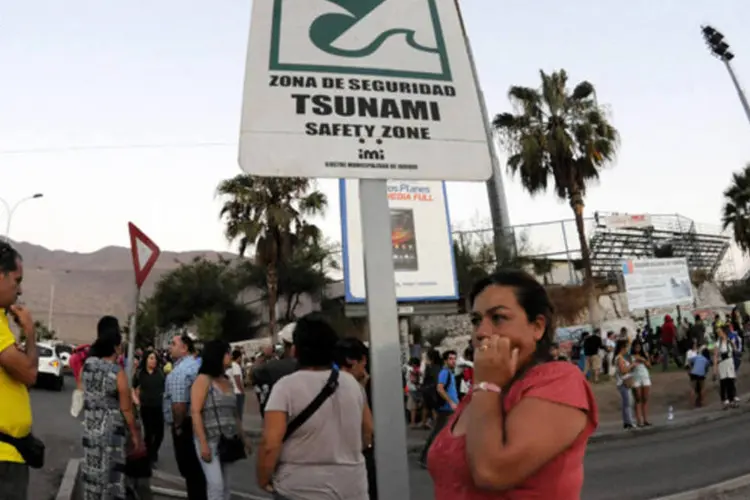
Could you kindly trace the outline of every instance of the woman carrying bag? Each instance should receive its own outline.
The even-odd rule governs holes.
[[[251,448],[249,441],[244,434],[237,410],[236,399],[231,381],[225,375],[226,371],[231,365],[230,344],[217,340],[206,343],[202,355],[202,361],[198,376],[191,389],[191,413],[195,438],[195,445],[206,480],[207,500],[230,500],[231,495],[228,474],[226,465],[246,457]]]

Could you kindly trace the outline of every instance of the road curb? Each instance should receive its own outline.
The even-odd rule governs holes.
[[[75,500],[76,486],[80,468],[80,459],[70,459],[67,464],[62,480],[55,499],[58,500]]]
[[[742,476],[705,487],[692,490],[667,496],[660,497],[654,500],[707,500],[720,499],[725,494],[745,489],[750,489],[750,474]]]
[[[653,435],[673,430],[681,429],[734,417],[745,414],[750,413],[750,405],[746,405],[736,409],[731,409],[724,411],[718,409],[716,413],[690,418],[686,418],[666,424],[629,431],[624,430],[591,435],[589,439],[589,443],[603,443],[622,440],[632,439],[636,439],[641,436]]]

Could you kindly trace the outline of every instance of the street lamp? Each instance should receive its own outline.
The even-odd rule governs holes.
[[[0,202],[4,207],[6,211],[7,217],[6,229],[5,233],[4,238],[6,242],[10,242],[9,237],[10,228],[13,215],[18,207],[23,203],[30,200],[41,198],[43,197],[43,193],[37,193],[20,200],[11,206],[6,200],[0,198]]]
[[[725,40],[723,34],[710,26],[706,25],[701,27],[702,33],[705,41],[711,53],[724,63],[735,87],[748,120],[750,122],[750,105],[742,89],[730,63],[735,57],[734,53],[730,51],[730,46]]]

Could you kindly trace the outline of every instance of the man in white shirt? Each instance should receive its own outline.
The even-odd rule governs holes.
[[[240,421],[242,421],[245,403],[244,377],[241,365],[242,361],[242,353],[239,349],[232,352],[232,362],[230,368],[227,368],[226,375],[231,381],[236,399],[237,409]]]

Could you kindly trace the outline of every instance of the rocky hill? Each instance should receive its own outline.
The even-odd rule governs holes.
[[[60,339],[73,342],[87,342],[92,339],[98,318],[106,314],[113,314],[123,321],[134,308],[134,272],[129,248],[109,246],[92,253],[82,253],[48,249],[41,246],[23,242],[13,243],[24,258],[23,302],[30,308],[35,319],[47,324],[51,317],[52,328],[56,330]],[[161,255],[144,286],[143,297],[148,296],[161,275],[199,256],[215,259],[221,256],[229,259],[237,256],[231,253],[206,251],[172,252],[164,251]]]

